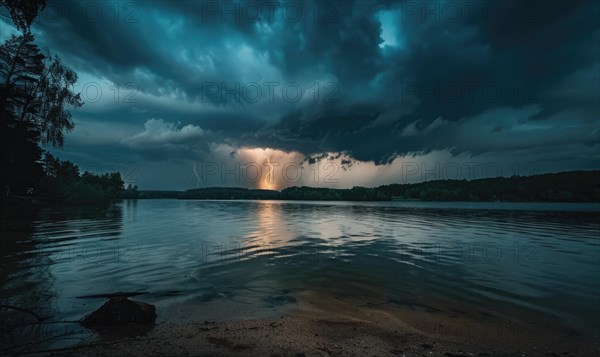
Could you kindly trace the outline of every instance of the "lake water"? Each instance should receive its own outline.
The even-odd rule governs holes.
[[[354,301],[370,301],[445,310],[474,309],[509,317],[534,316],[556,322],[583,336],[597,336],[600,323],[600,205],[589,204],[372,202],[202,201],[158,200],[126,201],[109,209],[87,208],[44,209],[37,212],[4,212],[1,225],[0,304],[24,307],[52,320],[76,320],[96,309],[105,300],[79,297],[86,295],[131,291],[148,292],[136,298],[157,305],[158,322],[220,320],[260,317],[276,314],[297,303],[299,294],[309,292]],[[4,326],[29,316],[25,313],[0,308],[0,319]],[[4,342],[16,342],[4,331]]]

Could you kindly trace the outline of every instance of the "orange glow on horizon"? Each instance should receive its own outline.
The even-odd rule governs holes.
[[[236,150],[236,159],[242,161],[243,166],[249,170],[248,177],[252,178],[255,188],[267,190],[278,190],[287,186],[288,182],[285,180],[281,170],[287,164],[291,162],[300,162],[304,159],[303,155],[297,152],[286,152],[278,149],[253,147],[255,148],[241,148]],[[260,174],[260,177],[254,178],[255,173]],[[227,151],[232,150],[228,147]]]

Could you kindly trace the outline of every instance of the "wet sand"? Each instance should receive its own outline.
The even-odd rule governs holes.
[[[457,312],[450,314],[425,306],[414,306],[410,308],[400,308],[392,304],[365,304],[361,306],[331,297],[303,294],[281,317],[219,322],[207,321],[192,323],[167,323],[158,325],[146,332],[133,329],[102,331],[96,341],[63,350],[46,351],[55,355],[100,356],[171,356],[175,355],[310,356],[542,356],[600,356],[600,346],[585,341],[558,325],[547,324],[541,327],[531,321],[510,321],[490,314]]]

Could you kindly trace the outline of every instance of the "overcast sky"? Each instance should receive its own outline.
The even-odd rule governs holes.
[[[76,126],[57,155],[93,172],[121,171],[126,182],[138,184],[142,189],[183,189],[208,186],[282,187],[294,185],[337,187],[367,186],[445,178],[465,178],[600,168],[600,60],[600,6],[598,1],[358,1],[259,1],[238,2],[210,1],[51,1],[32,28],[39,45],[58,55],[79,74],[77,91],[81,91],[86,105],[72,113]],[[17,30],[2,16],[1,41]]]

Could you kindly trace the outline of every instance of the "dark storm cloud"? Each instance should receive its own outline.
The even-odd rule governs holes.
[[[141,98],[138,104],[113,106],[111,111],[82,112],[80,120],[100,120],[137,126],[120,140],[121,149],[141,153],[149,158],[187,158],[207,150],[209,142],[243,146],[269,147],[311,155],[326,152],[345,152],[357,160],[388,163],[397,155],[446,149],[455,154],[500,151],[510,155],[512,151],[546,146],[577,145],[597,146],[599,110],[599,3],[595,1],[339,1],[228,2],[206,1],[137,1],[112,4],[101,2],[70,3],[74,13],[67,13],[64,1],[51,2],[36,26],[41,42],[60,54],[77,71],[118,83],[134,82]],[[328,101],[321,96],[318,101],[266,100],[266,82],[278,82],[277,91],[293,82],[305,90],[317,79],[335,85]],[[230,95],[208,93],[223,82],[228,89],[256,82],[263,92],[259,101],[232,100]],[[187,136],[175,133],[182,128],[211,135]]]
[[[540,109],[526,118],[543,120],[561,112],[578,111],[564,118],[564,126],[577,125],[577,121],[596,122],[600,115],[598,108],[598,48],[600,41],[598,26],[598,2],[573,2],[553,1],[543,4],[539,2],[495,2],[468,2],[407,2],[396,4],[398,30],[403,38],[403,45],[382,55],[376,40],[365,46],[365,38],[373,39],[371,23],[361,17],[373,18],[374,11],[383,6],[365,6],[360,1],[360,14],[348,13],[337,31],[323,32],[313,41],[325,44],[329,50],[320,54],[339,53],[349,57],[344,66],[331,65],[331,69],[346,86],[360,85],[380,74],[380,95],[393,98],[397,106],[410,105],[409,96],[419,99],[410,114],[397,116],[392,122],[373,126],[364,120],[364,114],[353,113],[337,119],[338,123],[346,123],[343,129],[331,124],[331,114],[299,125],[295,130],[284,123],[273,131],[292,134],[305,133],[314,141],[316,132],[320,134],[320,149],[333,146],[348,151],[358,159],[385,162],[393,155],[409,152],[424,152],[445,146],[452,147],[454,152],[468,151],[479,154],[496,148],[460,141],[456,126],[452,130],[436,131],[413,140],[399,136],[396,128],[415,122],[424,128],[439,118],[461,125],[472,118],[500,107],[521,109],[536,103]],[[559,122],[550,133],[544,133],[530,142],[532,146],[550,144],[550,137],[562,130]],[[370,113],[372,118],[388,110],[382,101]],[[340,38],[349,23],[352,27],[351,36]],[[565,83],[565,79],[578,73],[581,80]],[[571,142],[589,141],[589,137],[574,137]],[[582,134],[592,128],[581,125]],[[291,49],[288,57],[297,58]],[[302,66],[299,60],[293,67]],[[356,76],[347,76],[354,71]]]

